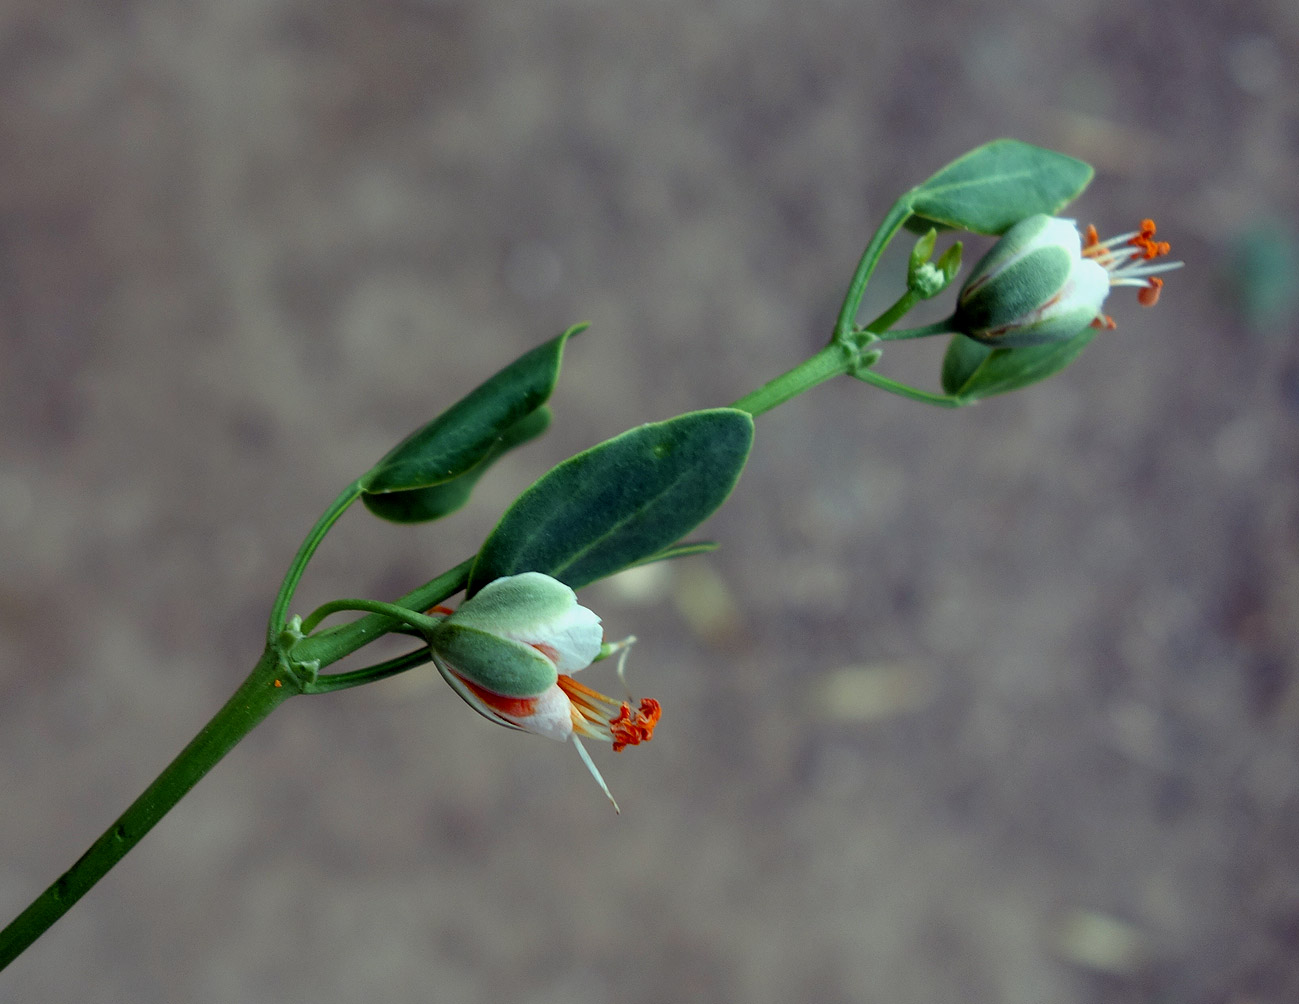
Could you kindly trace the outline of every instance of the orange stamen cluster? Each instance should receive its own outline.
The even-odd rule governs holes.
[[[1122,285],[1139,287],[1137,298],[1142,306],[1153,306],[1158,301],[1164,281],[1152,274],[1180,267],[1180,262],[1151,265],[1146,263],[1171,253],[1170,242],[1155,240],[1156,223],[1148,218],[1142,220],[1138,231],[1102,242],[1095,227],[1089,224],[1084,231],[1081,254],[1102,266],[1109,274],[1111,286]],[[1114,328],[1113,320],[1102,314],[1092,323],[1095,327]]]
[[[612,743],[614,751],[649,740],[661,715],[661,707],[658,701],[647,698],[640,701],[635,711],[627,701],[618,702],[578,682],[570,676],[559,674],[557,683],[571,703],[574,732],[584,736]]]
[[[639,703],[638,709],[633,713],[628,703],[622,703],[618,716],[611,721],[610,728],[613,738],[613,751],[618,752],[629,745],[637,745],[642,742],[649,741],[661,715],[661,705],[656,699],[644,698]]]
[[[1152,239],[1156,232],[1156,225],[1153,220],[1147,218],[1142,221],[1140,231],[1128,241],[1128,245],[1141,249],[1141,257],[1148,260],[1168,254],[1171,250],[1171,243],[1162,241],[1156,241]]]

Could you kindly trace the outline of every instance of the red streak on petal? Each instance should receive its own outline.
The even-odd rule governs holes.
[[[542,654],[554,664],[558,664],[559,658],[557,650],[551,646],[544,643],[531,643],[531,646]]]
[[[427,612],[431,614],[435,613],[450,616],[455,611],[453,609],[442,605],[431,607]]]
[[[494,693],[457,674],[457,678],[485,705],[502,716],[514,719],[526,719],[535,713],[537,702],[536,698],[514,698]]]

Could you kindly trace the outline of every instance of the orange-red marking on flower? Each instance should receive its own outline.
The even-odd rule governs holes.
[[[501,715],[511,718],[526,718],[535,713],[537,702],[535,698],[517,698],[504,696],[488,690],[457,674],[457,678],[484,704]]]

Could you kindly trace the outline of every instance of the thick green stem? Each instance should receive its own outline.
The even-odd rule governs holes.
[[[298,692],[290,676],[283,674],[275,650],[270,646],[247,679],[201,731],[79,860],[0,933],[0,969],[4,968],[62,916],[141,840],[146,833],[233,747],[283,701]]]
[[[836,342],[832,342],[812,357],[735,402],[731,407],[746,411],[755,416],[768,411],[811,388],[836,376],[851,372],[858,363],[859,355],[853,347]]]
[[[277,634],[247,679],[196,736],[82,857],[0,933],[0,970],[9,964],[51,926],[133,848],[154,825],[186,795],[203,776],[283,701],[301,692],[322,693],[372,682],[427,662],[426,649],[351,673],[320,676],[315,683],[306,685],[280,661],[284,640]],[[364,605],[380,611],[299,642],[292,652],[295,663],[318,659],[321,665],[333,663],[404,623],[426,620],[418,614],[465,588],[472,563],[471,558],[401,598],[396,606],[344,600],[353,607]],[[321,536],[356,496],[351,486],[321,520],[294,562],[299,574]],[[291,574],[280,594],[285,603],[279,615],[282,621],[296,583]]]

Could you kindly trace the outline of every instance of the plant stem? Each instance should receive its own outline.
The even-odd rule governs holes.
[[[834,330],[834,341],[844,342],[852,332],[866,285],[885,248],[911,214],[910,207],[913,191],[909,191],[897,200],[890,208],[885,218],[864,251],[848,287]]]
[[[361,480],[348,485],[322,515],[302,543],[282,583],[272,608],[268,626],[267,646],[273,646],[285,624],[289,607],[297,586],[310,559],[329,530],[342,514],[362,493]]]
[[[371,613],[352,622],[319,632],[300,641],[294,648],[294,659],[302,663],[318,661],[321,668],[350,655],[378,637],[400,626],[400,622],[382,613]],[[398,599],[395,606],[418,612],[430,609],[466,587],[474,559],[471,557],[429,582]],[[326,688],[319,685],[330,677],[322,674],[317,681],[316,691],[323,692]]]
[[[947,408],[958,408],[970,402],[946,395],[941,395],[918,389],[883,376],[868,369],[862,369],[853,374],[857,379],[894,394],[919,402]]]
[[[954,333],[952,322],[953,318],[949,317],[941,321],[913,328],[894,330],[878,330],[873,327],[867,329],[876,335],[877,340],[882,342],[897,341]]]
[[[418,631],[425,632],[435,624],[436,620],[422,613],[397,604],[363,599],[340,599],[323,604],[302,621],[301,630],[304,634],[308,634],[327,617],[335,613],[347,611],[376,613],[383,615],[400,624],[404,624]]]
[[[833,341],[813,356],[735,402],[732,407],[756,416],[768,411],[811,388],[833,377],[852,371],[858,360],[858,353],[853,347]]]
[[[329,693],[379,681],[429,663],[432,660],[427,646],[362,669],[347,672],[320,675],[315,682],[304,684],[304,693],[311,694]]]
[[[888,309],[864,327],[864,328],[880,336],[910,310],[920,299],[919,295],[909,289]]]
[[[67,871],[0,933],[0,970],[5,968],[68,910],[139,842],[144,835],[227,753],[281,703],[298,692],[291,678],[283,673],[275,650],[269,646],[250,675],[200,732],[126,810]]]

